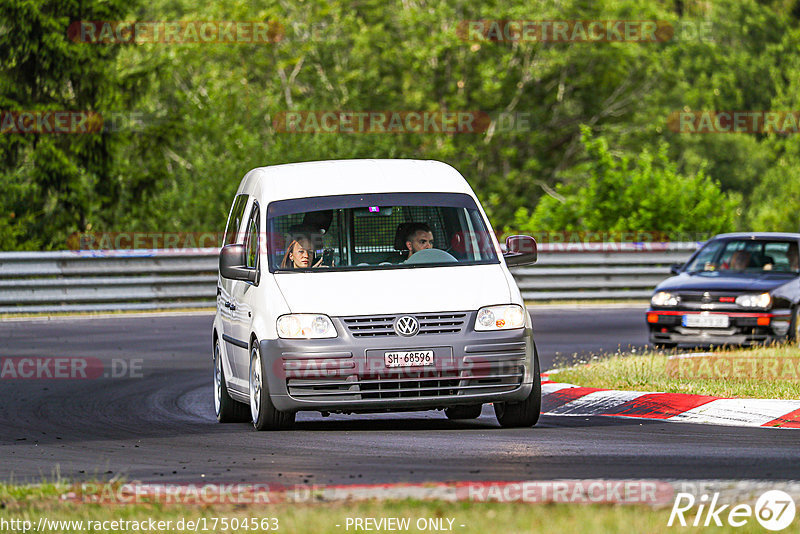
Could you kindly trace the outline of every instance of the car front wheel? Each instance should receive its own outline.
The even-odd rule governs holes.
[[[259,431],[270,430],[284,430],[292,427],[295,419],[295,413],[283,412],[276,409],[272,402],[268,391],[264,363],[261,357],[258,341],[254,341],[250,353],[249,388],[251,415],[255,429]]]
[[[227,389],[222,361],[221,349],[218,337],[214,344],[214,352],[213,356],[214,362],[214,399],[215,413],[217,418],[220,423],[245,422],[249,420],[249,413],[247,405],[236,401],[230,397]]]

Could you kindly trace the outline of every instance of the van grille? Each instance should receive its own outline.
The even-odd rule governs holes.
[[[393,328],[394,320],[401,315],[380,315],[378,316],[367,316],[345,317],[341,319],[348,330],[354,337],[379,337],[398,336]],[[420,329],[417,335],[460,333],[466,321],[467,313],[438,313],[434,314],[410,314],[420,322]]]
[[[334,378],[304,379],[287,379],[287,388],[290,396],[301,400],[334,401],[411,398],[449,397],[513,391],[521,385],[524,374],[524,366],[507,367],[498,373],[465,372],[433,370],[429,371],[386,373]]]

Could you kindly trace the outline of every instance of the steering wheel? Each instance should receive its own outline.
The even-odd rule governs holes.
[[[409,265],[414,264],[439,263],[456,263],[459,261],[446,251],[439,249],[431,248],[433,249],[424,249],[417,252],[407,259],[404,263]]]

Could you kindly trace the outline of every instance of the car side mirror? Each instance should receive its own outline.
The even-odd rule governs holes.
[[[683,263],[675,263],[670,266],[670,273],[673,275],[678,275],[682,269],[683,269],[684,265]]]
[[[223,247],[219,256],[219,274],[224,278],[251,282],[255,282],[257,275],[257,271],[246,267],[244,244],[230,244]]]
[[[506,251],[503,256],[508,266],[518,266],[534,264],[537,260],[538,256],[538,251],[536,242],[533,237],[525,235],[513,235],[506,238]]]

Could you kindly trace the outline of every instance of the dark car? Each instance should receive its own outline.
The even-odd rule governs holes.
[[[704,345],[751,345],[770,341],[795,340],[800,338],[800,271],[798,251],[800,244],[800,234],[786,233],[734,233],[718,235],[707,242],[684,264],[672,265],[673,276],[663,281],[656,287],[646,316],[651,344],[658,348],[669,348],[681,344]]]

